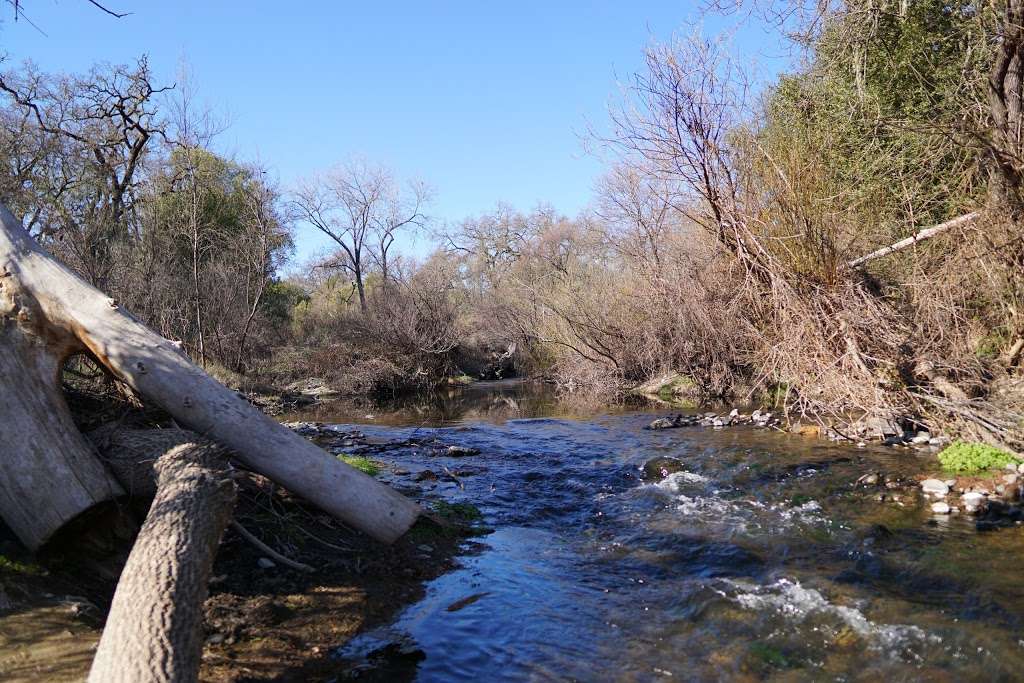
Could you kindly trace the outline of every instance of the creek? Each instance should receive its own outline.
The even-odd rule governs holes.
[[[596,407],[559,401],[543,386],[498,381],[453,390],[443,396],[384,405],[325,404],[298,417],[359,429],[374,441],[436,439],[480,451],[473,457],[445,457],[411,447],[373,456],[385,465],[381,478],[402,488],[427,470],[455,474],[426,483],[430,498],[476,504],[492,532],[469,544],[460,568],[431,582],[424,599],[406,609],[393,623],[361,636],[334,654],[348,677],[363,680],[469,681],[860,680],[1018,680],[1024,664],[1024,578],[1018,569],[1024,553],[1024,529],[1015,526],[981,533],[968,516],[934,516],[916,491],[880,503],[879,489],[855,486],[858,476],[875,471],[906,478],[937,471],[934,456],[882,447],[855,448],[755,427],[644,429],[663,409]],[[644,464],[656,457],[676,458],[683,465],[679,472],[644,474]]]

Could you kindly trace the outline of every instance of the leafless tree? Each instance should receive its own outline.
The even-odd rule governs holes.
[[[427,219],[422,209],[429,199],[429,190],[421,183],[410,183],[407,188],[401,188],[388,169],[362,160],[352,160],[302,183],[295,195],[293,203],[298,215],[333,240],[340,249],[334,267],[344,270],[352,276],[359,296],[360,308],[364,313],[368,309],[365,281],[369,266],[375,262],[385,283],[390,276],[390,253],[398,234],[403,230],[423,226]]]

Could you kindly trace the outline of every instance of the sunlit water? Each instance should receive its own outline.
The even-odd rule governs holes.
[[[305,418],[353,424],[373,439],[436,438],[481,450],[472,458],[435,457],[413,448],[382,455],[381,461],[411,473],[382,475],[399,486],[422,469],[456,471],[460,483],[439,481],[430,495],[478,504],[494,532],[482,539],[487,548],[462,558],[463,567],[432,582],[424,599],[406,610],[393,624],[368,634],[336,653],[341,678],[432,681],[885,680],[1021,680],[1024,675],[1024,530],[1011,527],[981,534],[968,517],[934,518],[917,496],[904,494],[905,507],[876,501],[879,489],[857,489],[852,482],[868,471],[910,475],[933,469],[933,457],[888,449],[857,449],[753,428],[644,430],[657,410],[621,410],[602,413],[560,402],[528,385],[500,383],[455,393],[438,402],[412,402],[393,410],[376,406],[334,406]],[[685,471],[644,481],[641,467],[659,454],[683,460]]]

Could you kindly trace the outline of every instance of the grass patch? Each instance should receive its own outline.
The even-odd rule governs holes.
[[[1002,468],[1011,463],[1017,464],[1021,459],[1007,451],[983,443],[970,443],[957,440],[938,454],[938,458],[944,469],[950,472],[968,474],[981,472],[995,468]]]
[[[375,476],[380,473],[380,467],[378,463],[364,456],[352,455],[339,455],[338,458],[350,466],[370,476]]]

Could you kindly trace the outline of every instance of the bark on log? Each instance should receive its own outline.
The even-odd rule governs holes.
[[[149,683],[190,682],[197,680],[202,648],[202,609],[216,549],[230,518],[236,494],[234,484],[227,474],[225,452],[221,447],[208,443],[177,445],[156,462],[157,494],[124,568],[88,678],[90,683]]]
[[[956,227],[966,225],[971,223],[981,216],[980,212],[972,212],[943,223],[924,229],[912,236],[899,241],[893,244],[851,261],[847,265],[851,268],[857,268],[869,262],[907,248]]]
[[[383,484],[345,464],[269,418],[183,357],[175,346],[132,317],[115,302],[91,286],[44,252],[6,209],[0,205],[0,272],[5,272],[34,297],[46,328],[58,331],[82,343],[98,362],[133,388],[139,395],[163,408],[181,424],[233,450],[244,464],[310,501],[328,513],[383,542],[391,542],[403,534],[421,513],[418,505]]]
[[[98,504],[124,494],[122,490],[97,459],[90,445],[77,430],[59,387],[59,374],[62,362],[69,355],[83,349],[73,336],[48,327],[40,315],[40,306],[10,273],[4,258],[0,257],[0,445],[0,515],[27,548],[35,550],[45,543],[55,532],[78,515]]]

